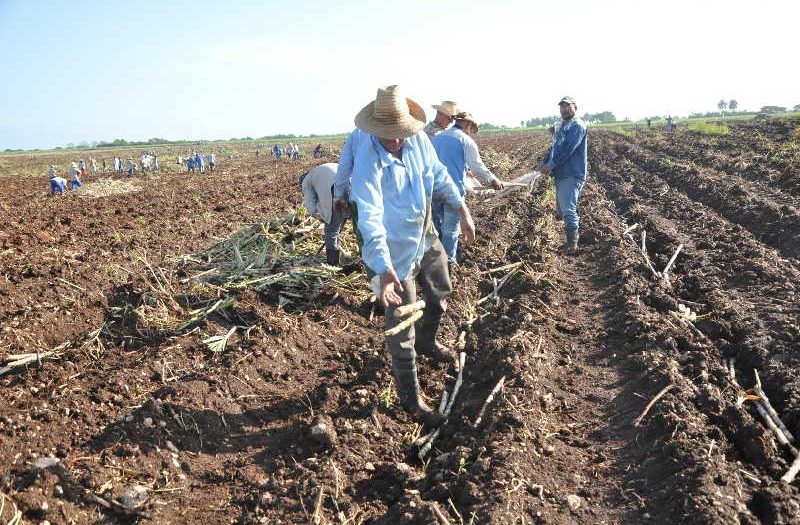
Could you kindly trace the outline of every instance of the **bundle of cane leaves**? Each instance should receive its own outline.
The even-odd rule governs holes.
[[[337,276],[338,268],[325,265],[322,253],[323,241],[323,224],[309,215],[301,206],[277,217],[272,217],[261,223],[247,226],[205,251],[182,257],[185,269],[198,280],[230,290],[252,289],[263,293],[276,295],[279,304],[312,301],[325,291],[329,282]],[[349,281],[345,280],[338,288],[347,288]]]

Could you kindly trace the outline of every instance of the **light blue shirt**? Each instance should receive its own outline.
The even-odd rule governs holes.
[[[431,140],[438,157],[445,166],[452,177],[461,195],[465,195],[465,185],[464,178],[468,169],[486,183],[490,183],[496,178],[485,165],[481,158],[475,141],[456,124],[446,130],[435,135]]]
[[[426,237],[436,237],[431,225],[430,212],[432,198],[442,199],[453,209],[460,209],[463,205],[463,200],[445,167],[439,160],[427,135],[420,131],[405,140],[402,150],[402,160],[395,158],[373,136],[358,149],[352,174],[351,200],[356,203],[358,210],[358,227],[363,239],[362,251],[365,264],[378,275],[392,268],[402,282],[412,276],[430,243]]]
[[[352,173],[356,155],[360,146],[366,142],[369,142],[370,135],[356,127],[349,135],[341,151],[336,177],[334,183],[334,187],[333,198],[345,198],[350,192],[350,180]]]

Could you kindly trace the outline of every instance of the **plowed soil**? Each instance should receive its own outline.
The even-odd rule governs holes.
[[[692,134],[590,132],[590,176],[579,203],[582,222],[579,254],[570,257],[557,250],[564,233],[554,214],[552,182],[542,177],[532,189],[501,198],[471,198],[479,238],[453,272],[454,289],[440,340],[454,348],[465,331],[463,385],[450,417],[423,461],[412,443],[424,431],[398,407],[383,341],[383,319],[370,302],[325,293],[312,302],[283,303],[275,295],[242,290],[229,308],[181,330],[155,330],[133,314],[167,292],[175,299],[169,308],[185,317],[214,298],[193,296],[182,255],[201,252],[245,226],[282,213],[302,202],[296,177],[319,161],[273,161],[246,151],[221,160],[214,175],[185,174],[172,167],[148,178],[101,174],[84,179],[86,189],[113,181],[125,190],[97,198],[89,192],[47,197],[45,165],[70,160],[66,154],[3,157],[0,247],[0,357],[58,349],[58,359],[44,359],[0,377],[0,523],[9,523],[18,511],[28,523],[306,523],[509,523],[594,524],[639,523],[800,524],[800,486],[779,481],[795,458],[760,419],[751,395],[758,372],[763,389],[788,429],[800,436],[800,234],[797,149],[792,147],[798,121],[763,121],[736,125],[722,139]],[[549,146],[547,135],[533,133],[479,137],[488,164],[505,180],[530,171]],[[456,383],[457,367],[421,356],[419,366],[423,390],[433,405]],[[202,341],[235,327],[241,326],[219,356]],[[509,270],[501,267],[520,261],[522,269],[486,300]],[[489,404],[486,397],[502,378],[504,385]],[[329,428],[323,436],[311,431],[321,421]],[[682,246],[666,277],[659,275]]]

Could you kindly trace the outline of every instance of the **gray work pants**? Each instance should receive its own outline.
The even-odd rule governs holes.
[[[399,292],[404,304],[410,304],[416,301],[416,279],[418,279],[422,288],[423,298],[426,304],[423,316],[417,323],[394,336],[386,336],[387,348],[393,359],[401,361],[403,365],[412,366],[416,359],[415,342],[418,338],[421,344],[430,345],[434,344],[442,316],[446,310],[446,298],[451,294],[452,289],[447,262],[447,256],[438,238],[434,244],[423,256],[418,273],[409,277],[402,283],[403,291]],[[401,320],[394,317],[395,306],[391,305],[385,309],[385,325],[387,329],[393,327]]]

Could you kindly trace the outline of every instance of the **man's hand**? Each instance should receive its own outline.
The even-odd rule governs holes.
[[[333,198],[333,205],[334,209],[339,215],[344,216],[347,210],[347,204],[345,198]]]
[[[465,204],[459,209],[461,232],[464,237],[464,245],[471,245],[475,240],[476,235],[475,230],[475,225],[466,204]]]
[[[500,190],[504,188],[504,184],[503,183],[499,178],[495,177],[491,182],[491,186],[496,190]]]
[[[379,299],[385,308],[391,305],[397,306],[402,304],[402,299],[396,290],[403,291],[402,283],[399,280],[393,269],[389,269],[380,276],[380,292]]]

